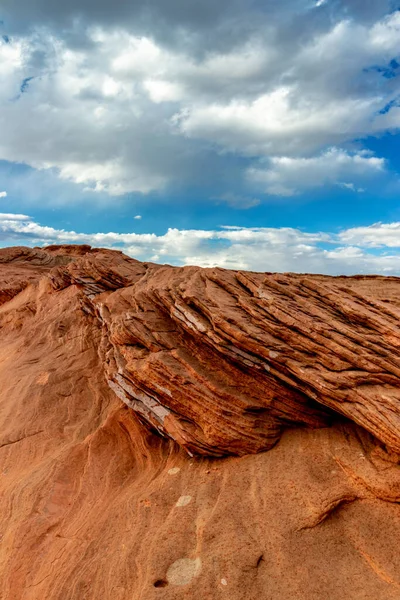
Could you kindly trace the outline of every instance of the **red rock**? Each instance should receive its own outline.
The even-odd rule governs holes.
[[[395,451],[400,452],[400,360],[397,356],[400,339],[398,294],[400,283],[399,279],[374,277],[354,278],[250,273],[192,267],[177,268],[141,263],[115,252],[98,250],[49,273],[56,290],[75,283],[86,298],[85,309],[97,317],[102,324],[105,371],[112,388],[121,398],[153,425],[193,453],[210,455],[245,454],[271,448],[279,438],[282,428],[293,425],[323,426],[339,413],[361,425]]]
[[[275,599],[398,600],[400,564],[396,541],[400,537],[399,396],[399,279],[378,277],[333,278],[322,276],[259,274],[190,267],[178,268],[140,263],[117,252],[70,246],[44,249],[13,248],[0,251],[0,480],[0,597],[5,600],[131,600],[219,598],[224,594],[231,600]]]

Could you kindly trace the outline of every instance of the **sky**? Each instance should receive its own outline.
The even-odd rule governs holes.
[[[371,273],[400,275],[400,0],[167,0],[70,0],[62,3],[51,0],[2,0],[0,11],[0,246],[81,243],[118,249],[140,260],[179,265],[336,274]]]

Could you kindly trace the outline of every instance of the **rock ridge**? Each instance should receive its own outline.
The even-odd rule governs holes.
[[[400,279],[369,276],[346,277],[244,272],[217,268],[175,267],[138,262],[119,252],[82,246],[58,246],[41,249],[11,249],[0,252],[0,265],[22,261],[40,277],[48,279],[54,294],[71,287],[77,290],[83,311],[97,320],[101,330],[101,342],[99,346],[106,378],[112,390],[148,424],[179,443],[188,453],[212,456],[241,455],[270,449],[279,439],[284,429],[292,426],[326,427],[340,415],[360,425],[393,451],[400,452],[400,326]]]

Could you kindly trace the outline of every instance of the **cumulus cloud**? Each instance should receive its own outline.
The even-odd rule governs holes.
[[[349,184],[360,190],[368,180],[367,163],[376,174],[379,158],[347,153],[347,143],[400,128],[400,90],[397,68],[399,55],[400,11],[389,12],[389,2],[354,0],[312,3],[308,0],[259,1],[251,0],[205,0],[197,5],[176,0],[127,3],[87,0],[56,3],[45,0],[7,0],[5,8],[11,33],[0,40],[0,160],[23,163],[40,170],[54,169],[62,179],[78,183],[89,191],[117,195],[164,191],[170,186],[204,185],[204,179],[221,189],[232,156],[252,162],[250,169],[230,169],[231,189],[236,181],[263,180],[266,193],[282,195],[303,190],[304,172],[314,173],[319,185]],[[332,160],[333,178],[327,174],[326,160]],[[31,27],[24,26],[24,19],[31,19]]]
[[[0,194],[0,198],[4,198],[7,197],[7,192],[5,191],[1,191]]]
[[[379,223],[364,227],[357,227],[348,229],[340,233],[339,237],[342,242],[348,244],[361,244],[366,247],[380,248],[384,247],[395,248],[400,248],[400,222],[393,222],[387,224]]]
[[[134,219],[137,220],[141,220],[142,218],[142,216],[141,215],[138,215],[134,216]]]
[[[384,248],[392,246],[399,247],[398,236],[400,223],[377,224],[364,228],[349,229],[338,234],[330,232],[306,232],[292,228],[248,228],[228,226],[213,230],[182,230],[170,228],[164,235],[111,232],[88,234],[42,226],[27,215],[0,213],[0,239],[3,246],[12,244],[37,245],[72,243],[85,243],[97,246],[122,250],[127,254],[141,260],[178,265],[196,264],[205,267],[219,266],[226,268],[262,271],[303,272],[335,274],[378,273],[400,275],[400,252],[389,252]],[[370,246],[383,246],[381,251],[369,250]]]
[[[0,213],[0,221],[2,224],[2,228],[3,226],[6,233],[8,230],[7,228],[9,224],[11,228],[10,232],[14,226],[17,228],[20,226],[14,222],[30,222],[31,218],[28,216],[23,214],[7,213]]]
[[[265,62],[263,71],[260,67],[256,77],[265,76],[264,91],[253,89],[253,95],[238,95],[227,100],[203,103],[198,102],[186,107],[175,118],[178,126],[185,135],[210,140],[232,151],[246,153],[250,155],[296,154],[313,152],[327,145],[338,144],[400,125],[400,111],[398,107],[399,83],[383,87],[383,67],[400,54],[397,41],[400,36],[400,10],[369,26],[362,25],[349,20],[341,21],[327,31],[316,35],[303,45],[295,56],[286,54],[283,47],[273,66],[279,65],[279,73]]]
[[[371,129],[370,117],[383,108],[382,99],[377,97],[365,98],[343,98],[339,104],[336,98],[322,97],[308,97],[299,90],[297,85],[279,87],[252,100],[233,100],[226,104],[215,104],[199,106],[189,110],[184,110],[175,117],[175,121],[182,132],[189,136],[210,140],[231,150],[252,156],[286,153],[312,152],[333,141],[342,142],[360,134],[366,135]]]
[[[351,153],[335,148],[331,148],[319,156],[307,158],[275,157],[269,158],[264,167],[252,168],[248,170],[248,178],[267,193],[280,196],[292,196],[309,189],[316,188],[331,184],[336,184],[351,190],[361,192],[363,188],[357,188],[353,182],[347,183],[342,180],[352,178],[359,181],[371,179],[385,171],[385,160],[365,153]]]

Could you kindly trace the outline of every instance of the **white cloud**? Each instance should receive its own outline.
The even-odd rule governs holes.
[[[343,183],[342,180],[347,178],[368,179],[383,173],[385,169],[385,160],[365,153],[350,153],[338,148],[331,148],[319,156],[308,158],[274,157],[267,160],[265,167],[257,168],[250,168],[247,173],[249,180],[258,186],[267,193],[280,196],[292,196],[303,191],[328,185],[336,184],[352,190],[361,192],[363,188],[356,188],[355,183]]]
[[[387,111],[388,104],[397,98],[400,90],[397,82],[390,84],[384,81],[378,67],[385,67],[393,57],[399,55],[400,10],[368,27],[349,20],[342,20],[326,32],[318,33],[302,46],[297,53],[287,54],[282,49],[276,60],[280,67],[279,74],[265,70],[257,75],[265,78],[265,91],[256,91],[217,101],[195,102],[185,107],[175,117],[175,122],[181,132],[190,137],[209,140],[230,151],[253,156],[265,155],[270,156],[279,155],[288,156],[309,154],[323,148],[400,126],[400,111],[394,103],[391,110]]]
[[[395,105],[399,90],[398,78],[384,78],[378,69],[387,67],[395,56],[399,56],[400,15],[399,10],[372,23],[336,17],[331,23],[317,20],[307,32],[299,19],[299,30],[287,31],[276,12],[272,21],[260,19],[237,44],[206,45],[197,53],[191,51],[192,38],[182,38],[182,44],[174,47],[161,44],[150,32],[131,34],[125,28],[89,27],[80,46],[70,47],[65,39],[47,30],[13,37],[8,43],[0,40],[0,159],[28,164],[37,169],[57,169],[60,176],[95,191],[116,195],[132,192],[146,193],[164,189],[171,183],[191,183],[195,177],[201,179],[206,165],[215,178],[222,177],[218,165],[226,165],[230,153],[252,158],[253,164],[248,173],[251,179],[261,181],[268,193],[286,195],[328,183],[363,188],[369,172],[378,173],[382,159],[330,149],[346,142],[400,127],[400,108]],[[315,177],[315,186],[304,184],[307,176]],[[303,16],[318,13],[309,9],[312,3],[308,3]],[[266,159],[265,170],[260,164],[260,159]],[[290,7],[280,8],[285,16]]]
[[[0,194],[0,198],[4,198],[7,197],[7,192],[5,191],[1,191]]]
[[[120,42],[124,43],[125,48],[112,61],[112,67],[115,72],[120,72],[131,75],[140,74],[157,71],[159,68],[160,61],[163,61],[163,52],[152,40],[146,37],[136,37],[123,34],[121,39],[121,33],[117,34]],[[95,30],[92,35],[92,39],[99,43],[111,45],[111,52],[115,51],[114,41],[117,41],[116,36],[108,36],[105,31]]]
[[[325,232],[310,233],[291,228],[246,228],[231,226],[222,227],[216,230],[187,230],[169,229],[164,235],[111,232],[88,234],[42,226],[27,215],[0,214],[0,238],[2,247],[12,244],[39,245],[73,243],[85,243],[99,247],[116,248],[140,260],[150,260],[178,265],[194,264],[206,267],[218,266],[228,268],[265,271],[325,273],[331,274],[378,273],[400,275],[400,251],[389,253],[385,247],[395,246],[399,248],[400,223],[386,224],[376,224],[369,227],[352,229],[336,234]],[[369,250],[369,246],[383,246],[382,250]]]
[[[400,222],[394,222],[392,223],[377,223],[370,226],[351,228],[340,233],[339,237],[342,242],[348,244],[361,244],[366,247],[370,247],[377,248],[381,247],[400,248]]]
[[[138,215],[134,216],[134,219],[137,220],[141,220],[142,218],[142,216],[141,215]]]
[[[14,226],[18,228],[19,225],[15,225],[14,222],[25,221],[31,221],[31,219],[29,216],[21,214],[9,213],[0,213],[0,222],[5,223],[12,222],[14,228]]]
[[[348,189],[356,193],[364,193],[366,189],[362,188],[357,188],[354,183],[344,182],[338,182],[337,186],[338,185],[346,189]]]
[[[382,106],[382,98],[344,98],[339,102],[335,98],[307,97],[296,85],[278,88],[253,100],[233,100],[228,104],[210,104],[183,111],[175,117],[174,121],[183,133],[191,137],[198,137],[212,141],[232,151],[253,156],[308,152],[312,152],[334,141],[343,141],[371,130],[371,118]]]
[[[175,102],[181,99],[183,95],[182,87],[178,84],[171,82],[161,80],[153,79],[149,79],[144,81],[144,87],[147,91],[152,101],[156,103],[169,102]]]
[[[397,55],[398,51],[400,28],[400,12],[398,9],[397,11],[385,17],[385,18],[373,25],[369,33],[369,41],[373,48],[377,48],[384,52],[390,53],[395,52]]]
[[[114,160],[101,163],[70,163],[64,166],[60,166],[59,174],[61,178],[73,181],[77,183],[87,184],[86,191],[102,192],[106,192],[113,196],[117,196],[125,194],[133,190],[143,193],[147,193],[153,190],[162,188],[166,184],[166,179],[159,175],[146,173],[139,168],[133,166],[129,171],[126,164],[119,160]]]

